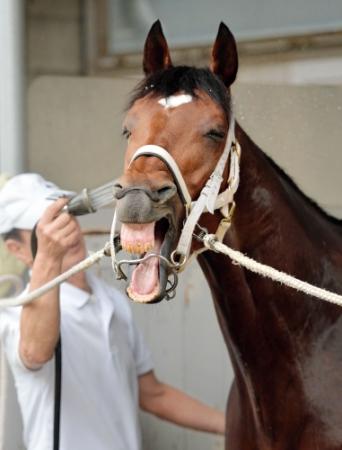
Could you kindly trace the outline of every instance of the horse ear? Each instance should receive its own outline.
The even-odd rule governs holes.
[[[144,48],[143,69],[146,76],[147,76],[159,70],[165,69],[173,66],[172,65],[167,42],[163,33],[160,21],[158,19],[152,26],[148,34],[146,39]]]
[[[236,77],[238,69],[238,58],[236,42],[233,35],[227,26],[221,21],[218,32],[212,51],[211,69],[217,76],[221,78],[227,88],[233,83]]]

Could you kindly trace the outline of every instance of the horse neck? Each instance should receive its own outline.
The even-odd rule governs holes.
[[[335,255],[342,253],[342,242],[327,221],[294,186],[287,182],[270,162],[263,152],[253,143],[241,128],[237,126],[237,137],[242,148],[240,183],[236,196],[236,210],[231,228],[226,235],[224,242],[260,262],[271,266],[314,284],[321,285],[327,284],[329,288],[337,292],[342,290],[342,277],[333,271],[342,261],[334,260]],[[325,328],[337,318],[340,313],[339,309],[333,306],[311,298],[231,264],[228,257],[211,252],[207,252],[199,257],[200,264],[207,278],[214,297],[219,319],[227,344],[232,348],[254,349],[250,354],[251,359],[264,343],[265,336],[261,336],[267,328],[270,339],[277,338],[282,351],[294,360],[299,345],[302,351],[309,351],[310,345]],[[317,247],[325,242],[324,253]],[[339,245],[339,251],[335,253],[334,244]],[[303,334],[303,327],[308,327],[308,331]],[[243,332],[247,328],[249,333]]]
[[[332,385],[331,371],[320,372],[325,365],[326,349],[339,349],[342,342],[342,317],[339,307],[312,298],[232,264],[229,257],[209,251],[200,255],[198,259],[212,292],[220,326],[229,351],[235,374],[236,387],[233,408],[235,412],[243,409],[244,423],[255,424],[249,429],[262,430],[276,430],[284,412],[297,423],[308,415],[310,408],[308,400],[316,391],[323,376]],[[342,243],[326,221],[295,188],[282,177],[265,156],[251,141],[243,131],[238,128],[237,135],[242,148],[241,171],[241,181],[236,197],[236,208],[232,225],[223,242],[263,263],[267,264],[311,283],[342,293],[341,257],[342,253]],[[340,356],[340,350],[333,350],[328,354],[333,367]],[[324,408],[324,396],[319,398],[316,405],[319,410]],[[291,404],[297,404],[297,410],[284,410]],[[326,244],[323,252],[317,248],[323,240]],[[340,245],[337,252],[331,250],[332,244]],[[340,259],[333,261],[337,253]],[[221,219],[216,215],[217,224]]]

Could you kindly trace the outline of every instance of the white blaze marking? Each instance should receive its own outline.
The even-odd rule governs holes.
[[[165,108],[175,108],[183,104],[184,104],[188,103],[192,101],[192,97],[191,95],[179,94],[181,95],[177,95],[171,96],[158,100],[159,105],[160,104]]]

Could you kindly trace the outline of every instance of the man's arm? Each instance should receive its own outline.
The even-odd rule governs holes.
[[[174,423],[178,425],[200,431],[220,434],[224,434],[225,428],[225,417],[223,413],[211,407],[204,404],[181,391],[166,384],[160,382],[155,376],[154,372],[152,371],[139,377],[139,399],[140,407],[145,411],[154,414],[160,418]]]
[[[22,310],[20,324],[20,331],[19,354],[25,366],[30,369],[37,369],[52,358],[59,337],[60,327],[59,288],[56,287],[34,301],[24,306]],[[64,198],[49,206],[39,222],[36,230],[38,245],[37,253],[33,263],[30,287],[31,291],[41,286],[61,273],[63,257],[68,248],[73,245],[78,234],[77,227],[73,218],[65,213],[60,214],[60,211],[67,202]]]

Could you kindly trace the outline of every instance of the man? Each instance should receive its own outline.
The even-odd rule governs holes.
[[[65,283],[25,306],[0,311],[0,333],[15,380],[24,426],[24,440],[28,450],[53,450],[55,367],[55,350],[60,337],[62,349],[62,379],[59,448],[63,450],[136,450],[141,448],[138,418],[138,404],[144,410],[171,422],[194,429],[224,434],[224,414],[159,381],[154,374],[150,355],[140,334],[133,323],[130,308],[124,296],[95,277],[83,272],[72,277]],[[36,174],[21,174],[9,180],[0,192],[0,230],[8,250],[31,270],[31,278],[28,290],[32,291],[86,257],[86,249],[77,219],[62,211],[68,200],[64,197],[52,203],[47,199],[52,196],[69,195]],[[32,230],[36,224],[37,252],[34,258],[31,252],[31,238]]]

